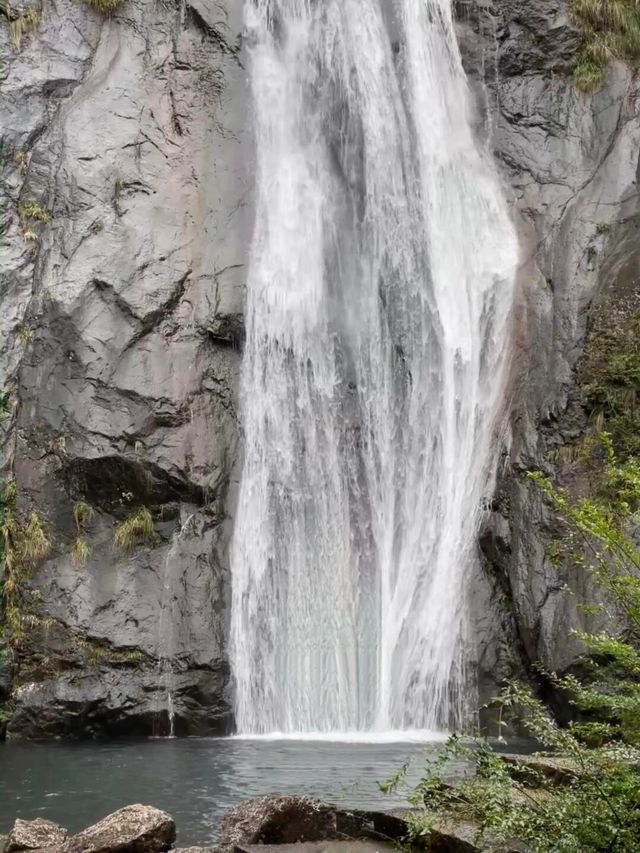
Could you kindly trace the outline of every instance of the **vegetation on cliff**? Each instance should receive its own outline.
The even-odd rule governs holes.
[[[591,92],[601,88],[605,67],[613,60],[617,59],[634,62],[640,59],[640,4],[635,0],[569,0],[568,7],[571,20],[582,36],[582,44],[575,64],[574,79],[577,87],[582,91]]]
[[[83,0],[87,5],[106,15],[111,15],[121,7],[127,0]]]
[[[634,295],[607,303],[606,309],[596,314],[586,345],[580,376],[593,428],[596,432],[605,428],[610,435],[617,456],[623,460],[640,455],[640,349],[638,342],[640,335],[640,313],[634,309]]]
[[[579,676],[546,674],[574,708],[574,720],[562,728],[526,687],[509,682],[497,700],[501,709],[507,708],[544,749],[565,758],[561,783],[524,762],[504,762],[483,738],[468,742],[454,735],[441,756],[427,767],[427,772],[410,797],[418,809],[411,826],[414,840],[428,835],[435,821],[444,819],[471,820],[477,825],[478,836],[488,847],[515,838],[525,842],[533,853],[592,851],[636,851],[640,830],[640,552],[636,545],[640,499],[640,463],[633,455],[622,461],[616,457],[610,435],[601,435],[602,462],[601,489],[596,497],[573,498],[537,472],[530,475],[559,516],[564,529],[560,544],[565,556],[593,577],[603,597],[600,606],[584,605],[588,613],[606,615],[607,630],[578,633],[586,649]],[[476,773],[453,786],[446,783],[447,769],[452,758],[468,760]]]

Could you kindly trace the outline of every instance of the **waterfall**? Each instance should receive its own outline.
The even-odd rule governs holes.
[[[161,575],[162,585],[160,604],[160,614],[157,626],[156,652],[158,680],[162,688],[157,697],[157,706],[153,728],[154,735],[172,738],[175,736],[175,704],[174,700],[176,675],[176,621],[181,602],[184,602],[184,578],[176,573],[181,542],[196,516],[192,512],[173,534],[170,546],[166,555]]]
[[[232,549],[231,657],[236,687],[236,719],[239,733],[382,732],[413,729],[442,730],[461,723],[470,687],[467,580],[474,563],[476,534],[493,467],[492,439],[502,401],[518,244],[491,160],[473,136],[470,98],[454,32],[451,0],[248,0],[245,10],[257,151],[256,218],[247,286],[246,341],[241,378],[244,460]]]

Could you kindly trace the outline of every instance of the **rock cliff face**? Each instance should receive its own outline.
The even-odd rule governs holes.
[[[13,679],[11,734],[22,736],[140,732],[166,726],[167,694],[171,692],[178,732],[223,731],[230,724],[225,649],[229,526],[228,495],[237,456],[238,430],[235,397],[245,256],[250,229],[244,132],[246,100],[239,48],[239,3],[131,1],[109,19],[76,0],[44,1],[39,26],[13,46],[8,21],[0,18],[3,266],[0,353],[3,401],[3,478],[16,498],[6,499],[15,526],[4,548],[12,550],[18,590],[6,597],[7,622],[19,620],[21,639],[4,659]],[[152,515],[153,527],[117,548],[116,530],[143,509]],[[29,519],[35,520],[49,544],[38,561],[26,554]]]
[[[9,734],[14,737],[166,731],[172,706],[177,733],[225,732],[232,725],[225,645],[229,598],[228,549],[238,457],[237,383],[246,256],[251,230],[251,148],[240,37],[242,0],[129,0],[109,19],[76,0],[43,0],[40,25],[24,35],[19,49],[11,42],[10,10],[0,17],[0,91],[2,264],[0,370],[3,407],[1,464],[5,491],[5,618],[18,638],[0,657],[0,703],[9,696]],[[638,264],[638,157],[640,138],[636,78],[621,64],[610,68],[604,89],[592,97],[575,92],[569,72],[578,41],[560,0],[457,0],[460,41],[478,104],[478,131],[495,151],[509,190],[522,241],[510,422],[493,511],[482,541],[488,575],[477,583],[478,656],[485,691],[503,675],[536,659],[564,669],[576,654],[566,632],[581,621],[572,599],[560,593],[566,576],[545,557],[551,522],[538,496],[520,475],[530,467],[550,468],[555,450],[583,433],[588,416],[576,377],[592,299],[635,277]]]
[[[566,482],[572,475],[562,464],[562,449],[576,443],[586,432],[589,413],[580,375],[585,338],[598,313],[625,291],[640,299],[640,284],[638,279],[640,208],[637,180],[640,166],[640,120],[637,75],[621,63],[609,67],[603,89],[594,95],[581,94],[572,86],[571,69],[578,41],[561,0],[499,0],[480,2],[459,2],[460,43],[485,113],[484,129],[509,184],[522,247],[509,426],[493,511],[481,541],[489,570],[509,614],[504,627],[516,631],[510,649],[519,647],[521,664],[541,661],[546,667],[566,671],[579,650],[569,631],[585,626],[579,596],[568,596],[562,589],[569,580],[573,587],[587,586],[584,577],[572,576],[571,569],[550,559],[547,549],[557,530],[537,488],[522,476],[527,470],[540,469]],[[499,674],[518,663],[502,654],[488,675]],[[488,648],[499,648],[492,637]],[[593,591],[583,588],[588,599]]]

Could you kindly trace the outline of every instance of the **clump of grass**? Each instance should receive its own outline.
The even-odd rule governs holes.
[[[80,532],[82,525],[91,523],[94,517],[95,513],[93,508],[85,502],[79,501],[74,504],[73,511],[74,519],[78,532]]]
[[[16,328],[20,340],[24,346],[27,346],[31,340],[31,331],[26,324],[21,322]]]
[[[38,27],[41,22],[41,13],[31,8],[24,11],[11,21],[10,26],[10,32],[11,40],[16,50],[20,50],[23,38]]]
[[[34,229],[35,224],[46,225],[49,221],[49,216],[45,209],[36,201],[27,202],[19,204],[17,210],[22,236],[25,241],[36,243],[38,240],[38,234]]]
[[[26,559],[32,561],[43,558],[48,554],[51,548],[51,544],[44,530],[40,516],[36,511],[32,511],[29,516],[27,523],[22,529],[20,537],[20,551],[22,556]]]
[[[25,228],[31,223],[38,223],[45,224],[49,222],[49,215],[39,202],[33,201],[18,204],[18,215],[21,225]]]
[[[70,554],[73,564],[78,568],[85,566],[90,554],[90,548],[84,539],[78,536],[74,541],[70,549]]]
[[[16,149],[14,156],[14,161],[16,168],[21,176],[25,177],[28,167],[28,156],[27,152],[23,149]]]
[[[153,519],[149,511],[146,507],[142,507],[123,522],[117,526],[114,536],[114,544],[117,549],[124,551],[130,551],[139,540],[147,541],[152,537],[154,530]]]
[[[582,37],[582,42],[574,68],[574,82],[577,88],[584,92],[594,92],[601,87],[605,69],[612,60],[619,59],[633,62],[640,59],[640,4],[635,0],[570,0],[568,7],[571,19]]]
[[[105,15],[111,15],[122,6],[123,6],[126,0],[83,0],[85,4]]]

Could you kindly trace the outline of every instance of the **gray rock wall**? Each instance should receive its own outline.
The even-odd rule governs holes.
[[[221,731],[230,725],[225,648],[229,523],[226,499],[237,456],[236,391],[246,250],[250,228],[245,81],[239,50],[240,3],[129,1],[108,19],[77,0],[44,1],[40,26],[25,37],[19,50],[11,44],[8,22],[0,18],[3,237],[0,375],[4,400],[2,472],[16,481],[15,518],[20,525],[36,510],[52,546],[47,558],[29,567],[19,595],[23,637],[14,657],[13,735],[131,732],[166,726],[167,692],[173,695],[177,731]],[[113,546],[115,529],[141,507],[149,508],[155,531],[126,552]],[[70,550],[79,535],[91,550],[85,566],[74,565]],[[80,502],[91,505],[92,514],[77,525],[73,508]]]
[[[575,91],[569,74],[578,40],[567,19],[563,0],[498,0],[482,2],[459,2],[461,42],[468,67],[486,114],[478,116],[511,190],[512,205],[521,237],[522,254],[514,344],[510,418],[493,512],[481,541],[489,573],[508,606],[517,631],[510,648],[518,644],[524,668],[535,662],[563,671],[574,661],[579,648],[569,631],[584,626],[586,617],[576,608],[582,597],[593,597],[586,579],[548,558],[548,547],[558,531],[536,488],[522,476],[531,468],[563,478],[558,451],[584,436],[588,415],[578,376],[592,301],[628,282],[629,268],[637,270],[640,252],[636,223],[640,208],[637,182],[640,164],[640,122],[638,76],[621,63],[610,66],[603,89],[592,96]],[[569,597],[563,588],[568,581],[580,594]],[[633,286],[640,295],[637,275]]]

